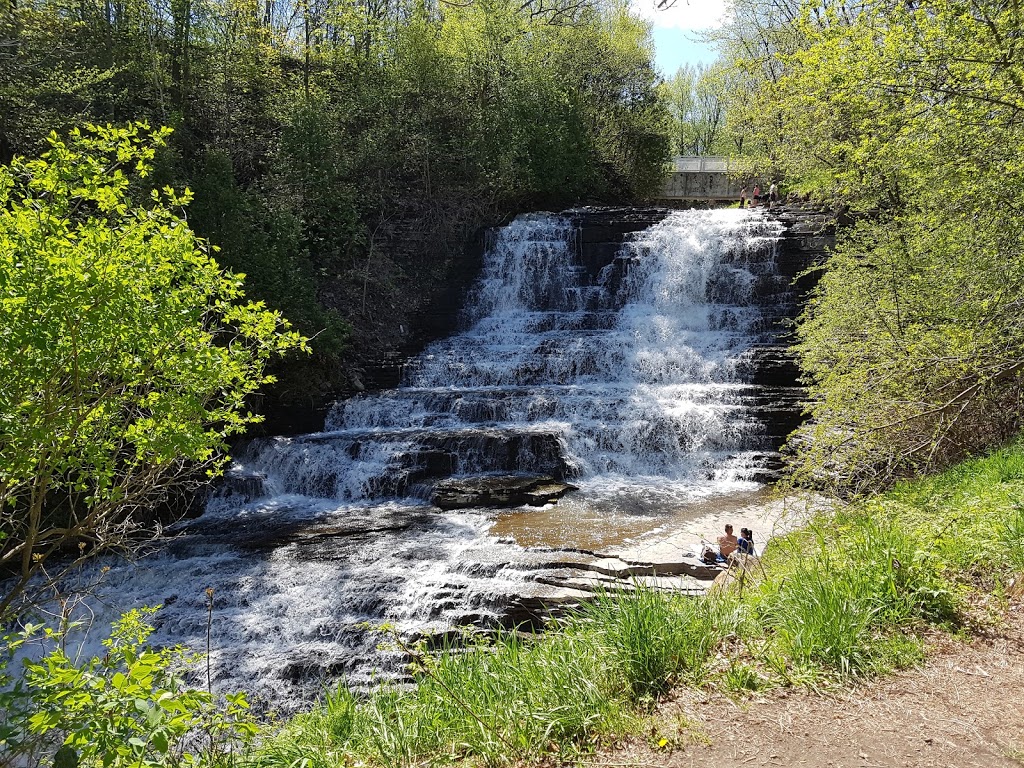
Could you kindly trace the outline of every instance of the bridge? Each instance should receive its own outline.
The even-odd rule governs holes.
[[[750,191],[750,186],[740,179],[730,177],[731,164],[729,158],[717,156],[675,156],[672,161],[670,173],[662,189],[660,199],[672,201],[719,201],[738,200],[740,190],[746,185]]]

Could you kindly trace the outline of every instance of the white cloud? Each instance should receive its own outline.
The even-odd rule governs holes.
[[[642,17],[653,22],[655,27],[676,28],[683,30],[700,30],[721,26],[726,10],[727,0],[675,0],[674,5],[666,10],[659,10],[657,6],[658,0],[633,0],[633,7]]]

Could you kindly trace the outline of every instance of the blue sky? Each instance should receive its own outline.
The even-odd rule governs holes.
[[[656,0],[633,0],[633,5],[640,15],[653,23],[653,37],[656,49],[656,65],[665,77],[671,76],[682,64],[711,63],[715,58],[715,53],[709,46],[696,41],[694,32],[718,26],[726,10],[726,0],[677,0],[669,10],[657,10]]]
[[[716,54],[711,47],[703,43],[694,41],[692,32],[673,27],[654,27],[653,32],[653,37],[656,49],[655,61],[658,68],[665,77],[671,76],[681,66],[685,64],[696,64],[700,63],[709,64],[716,58]]]

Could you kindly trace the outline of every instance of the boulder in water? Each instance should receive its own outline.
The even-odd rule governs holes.
[[[561,482],[548,475],[491,474],[450,478],[436,483],[431,500],[433,504],[445,510],[485,507],[505,508],[524,505],[539,506],[556,501],[568,491],[577,490],[575,486]]]

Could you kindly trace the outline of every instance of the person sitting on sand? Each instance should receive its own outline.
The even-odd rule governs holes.
[[[736,551],[741,554],[749,555],[753,555],[754,553],[753,535],[751,530],[747,528],[741,528],[740,536],[737,543],[737,547]]]
[[[718,537],[717,541],[719,546],[719,553],[721,558],[726,559],[737,550],[738,544],[738,539],[733,533],[733,526],[727,523],[724,528],[725,535]]]

